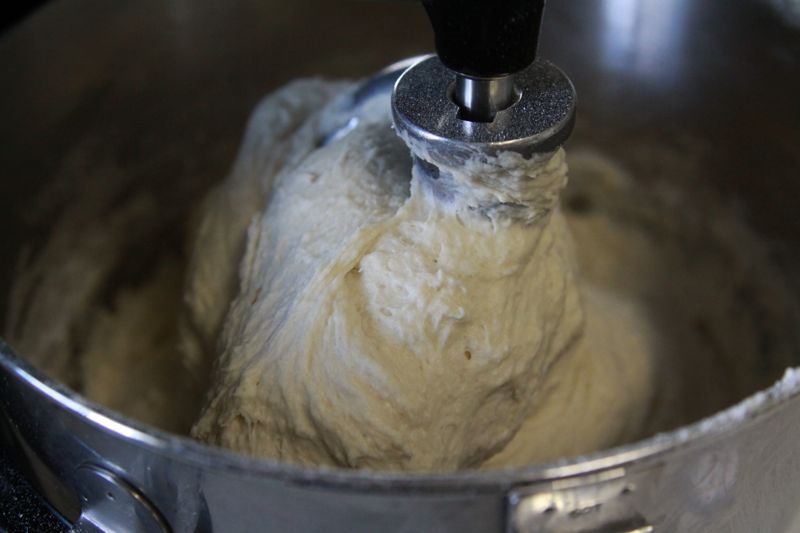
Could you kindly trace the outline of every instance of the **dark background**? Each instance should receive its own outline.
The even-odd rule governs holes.
[[[12,0],[5,3],[0,10],[0,34],[4,33],[10,27],[27,16],[39,7],[47,2],[47,0]]]

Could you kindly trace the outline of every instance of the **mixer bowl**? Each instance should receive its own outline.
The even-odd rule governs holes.
[[[786,531],[795,518],[800,480],[800,375],[789,372],[781,383],[705,420],[643,441],[583,457],[519,469],[441,474],[402,474],[298,467],[245,457],[151,428],[91,403],[47,377],[5,343],[0,343],[0,434],[45,499],[82,530],[209,531],[679,531]],[[0,209],[6,236],[1,249],[0,288],[7,293],[20,252],[42,241],[53,218],[32,216],[29,207],[68,162],[78,157],[86,169],[115,168],[92,182],[94,188],[112,179],[157,191],[158,207],[182,218],[208,187],[225,174],[247,113],[262,93],[300,75],[362,76],[400,57],[423,53],[431,41],[421,10],[412,4],[307,2],[300,5],[242,0],[193,6],[152,0],[110,7],[98,0],[79,3],[56,3],[5,37],[0,48],[7,65],[2,99],[4,150],[1,155]],[[586,147],[607,155],[641,179],[703,180],[740,206],[749,223],[770,244],[776,263],[789,272],[799,272],[800,226],[795,200],[800,194],[797,107],[800,36],[764,4],[723,2],[589,0],[551,7],[546,19],[541,53],[570,73],[582,99],[572,148]],[[66,45],[55,52],[38,47],[41,34]]]

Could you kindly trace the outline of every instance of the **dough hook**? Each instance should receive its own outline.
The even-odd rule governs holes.
[[[552,63],[536,59],[540,26],[544,10],[544,0],[508,0],[501,2],[482,0],[423,0],[434,30],[438,57],[431,57],[412,66],[398,79],[393,93],[392,108],[395,127],[415,153],[424,152],[429,163],[449,165],[458,164],[474,156],[492,156],[505,151],[517,152],[525,156],[553,151],[566,141],[573,129],[577,97],[573,85],[567,76]]]
[[[390,95],[398,78],[410,67],[433,56],[432,54],[425,54],[404,59],[387,66],[371,77],[360,83],[345,96],[338,104],[340,117],[329,131],[324,134],[319,144],[323,146],[340,139],[344,137],[359,124],[359,111],[364,107],[366,103],[377,97]]]
[[[392,64],[358,86],[340,102],[342,117],[320,141],[322,146],[347,135],[359,123],[359,110],[372,98],[392,92],[392,110],[395,127],[409,146],[424,149],[434,164],[457,164],[477,154],[492,156],[504,151],[515,151],[528,158],[535,153],[551,152],[564,143],[572,132],[577,98],[573,84],[563,72],[550,62],[536,59],[540,26],[544,10],[544,0],[508,0],[500,3],[484,0],[423,0],[435,33],[437,55],[417,56]]]

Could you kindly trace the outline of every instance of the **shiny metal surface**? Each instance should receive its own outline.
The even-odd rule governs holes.
[[[369,101],[379,96],[386,96],[390,94],[397,80],[408,68],[429,57],[429,55],[420,55],[398,61],[384,68],[379,72],[360,83],[340,104],[341,121],[330,131],[324,134],[320,144],[324,145],[343,137],[356,128],[359,122],[359,112]]]
[[[120,476],[102,467],[87,462],[75,470],[75,490],[81,497],[81,513],[75,525],[76,533],[131,532],[144,532],[163,533],[171,531],[163,518],[150,501],[138,490]]]
[[[509,108],[517,102],[524,87],[516,87],[515,75],[527,68],[535,61],[545,4],[545,0],[509,0],[499,3],[465,0],[454,2],[438,0],[423,0],[423,4],[428,14],[435,36],[436,52],[440,62],[455,75],[455,81],[448,89],[448,97],[459,107],[458,118],[479,123],[491,123],[498,113]]]
[[[453,86],[457,84],[456,75],[441,63],[438,58],[433,57],[415,65],[400,76],[396,84],[392,100],[392,110],[395,127],[402,138],[419,154],[425,152],[433,164],[454,165],[472,158],[477,154],[496,154],[501,151],[513,151],[528,156],[534,153],[551,151],[563,144],[572,132],[575,116],[576,97],[573,85],[563,72],[551,63],[539,60],[530,65],[527,69],[515,75],[515,82],[520,91],[520,99],[513,106],[498,112],[492,122],[474,122],[461,118],[461,110],[450,96]]]
[[[3,301],[22,243],[37,243],[59,203],[82,191],[69,189],[34,213],[30,207],[46,182],[76,166],[100,187],[112,180],[159,191],[157,209],[173,212],[177,220],[230,165],[246,116],[262,93],[300,75],[364,76],[397,59],[429,50],[432,41],[423,12],[413,3],[233,0],[203,2],[74,0],[57,2],[0,40],[0,212],[0,297]],[[109,471],[145,496],[175,531],[465,531],[504,531],[521,498],[570,494],[571,488],[596,485],[605,472],[621,473],[634,488],[626,508],[660,531],[788,531],[798,505],[797,487],[800,482],[800,398],[796,387],[761,399],[742,417],[726,418],[588,457],[520,470],[422,476],[304,469],[241,457],[147,428],[88,403],[44,377],[3,345],[0,349],[0,410],[14,429],[14,443],[29,457],[28,472],[48,498],[73,521],[80,517],[79,468],[87,462]],[[739,202],[746,217],[771,245],[776,261],[795,272],[800,264],[800,218],[795,213],[800,190],[800,107],[800,36],[762,1],[577,0],[550,4],[540,52],[568,71],[581,95],[580,116],[570,146],[600,150],[640,179],[705,180]],[[524,519],[541,520],[535,512]]]
[[[635,508],[632,501],[636,486],[629,482],[626,478],[624,469],[612,469],[594,477],[586,476],[576,483],[575,480],[564,480],[554,485],[553,491],[547,492],[535,491],[528,495],[524,489],[512,491],[509,497],[510,506],[509,531],[524,533],[540,531],[556,531],[566,533],[594,532],[599,533],[651,533],[654,529]]]
[[[3,386],[2,409],[16,430],[16,445],[27,450],[35,467],[32,476],[42,484],[59,484],[47,492],[52,505],[78,521],[70,502],[82,495],[82,467],[88,463],[112,472],[151,503],[153,508],[175,531],[501,531],[511,528],[523,532],[554,518],[551,511],[525,505],[519,513],[521,502],[545,499],[569,503],[579,509],[590,499],[605,495],[597,519],[621,518],[617,510],[616,495],[623,499],[629,525],[644,519],[662,531],[784,531],[797,505],[796,486],[800,465],[795,443],[800,439],[800,385],[748,408],[746,416],[713,424],[697,424],[684,431],[586,457],[523,469],[436,475],[391,474],[303,468],[251,459],[147,428],[84,401],[15,357],[8,346],[0,345],[0,382]],[[131,511],[124,507],[106,516],[107,521]],[[623,491],[619,483],[636,490]]]
[[[505,110],[518,102],[520,98],[520,93],[515,84],[513,75],[494,78],[475,78],[456,74],[455,84],[452,90],[453,99],[460,109],[458,114],[459,118],[476,122],[493,122],[498,112]]]

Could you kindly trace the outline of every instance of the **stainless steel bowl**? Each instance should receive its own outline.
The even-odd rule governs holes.
[[[800,379],[794,378],[708,420],[634,444],[554,464],[520,469],[440,475],[393,474],[302,468],[249,459],[155,430],[94,405],[45,377],[5,344],[0,345],[0,403],[3,443],[13,447],[30,477],[54,506],[85,530],[276,531],[642,531],[787,531],[800,502]],[[51,180],[80,155],[82,168],[98,173],[92,187],[131,185],[157,190],[158,209],[184,217],[188,206],[222,175],[233,156],[246,115],[263,93],[300,75],[361,76],[393,60],[425,51],[431,41],[422,12],[411,3],[334,3],[323,0],[296,3],[244,0],[195,3],[149,0],[109,4],[100,0],[53,4],[0,41],[1,96],[0,221],[5,233],[0,248],[0,288],[6,293],[22,245],[35,246],[48,231],[47,216],[31,217],[30,207]],[[645,0],[583,0],[553,5],[547,15],[542,53],[570,73],[582,98],[573,146],[589,146],[606,154],[639,177],[702,179],[739,203],[750,223],[771,245],[776,262],[789,272],[800,272],[800,221],[795,208],[800,189],[800,112],[795,98],[800,94],[800,37],[768,4]],[[693,156],[663,158],[664,150]],[[68,188],[61,201],[82,191]]]

